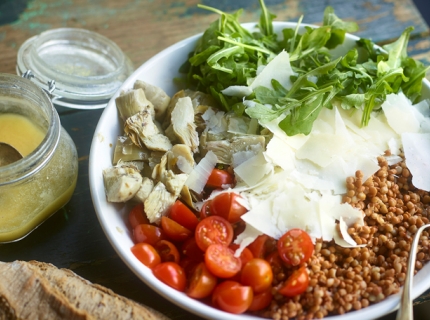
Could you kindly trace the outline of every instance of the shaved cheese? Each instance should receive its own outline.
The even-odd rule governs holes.
[[[177,156],[177,160],[176,165],[180,171],[181,170],[184,173],[190,174],[193,169],[193,167],[185,157],[181,156]]]
[[[224,95],[231,96],[241,97],[245,97],[253,93],[253,89],[247,86],[243,86],[233,85],[221,91]]]
[[[410,101],[402,94],[388,94],[386,100],[382,105],[382,108],[390,126],[396,133],[401,134],[406,132],[410,132],[414,133],[419,131],[420,127],[420,124],[416,117],[416,113],[414,108],[412,108]]]
[[[347,231],[348,227],[346,223],[342,217],[341,217],[339,221],[339,226],[342,237],[337,237],[335,238],[335,242],[344,247],[355,247],[358,245],[357,244],[353,238],[349,235]]]
[[[251,84],[248,86],[242,86],[234,85],[227,88],[221,91],[224,94],[228,96],[245,97],[252,94],[253,90],[259,86],[263,86],[273,90],[272,83],[271,85],[272,79],[277,80],[282,86],[288,89],[292,88],[292,83],[290,77],[295,74],[290,65],[289,55],[286,51],[282,51],[272,60],[263,68],[259,68],[257,73],[257,77],[253,79]]]
[[[273,136],[273,138],[269,142],[266,148],[265,156],[268,162],[269,162],[280,167],[287,172],[291,172],[295,167],[294,161],[295,159],[295,155],[294,151],[285,141],[281,139],[277,136]]]
[[[257,184],[264,176],[272,171],[273,167],[269,164],[267,162],[262,152],[258,153],[258,154],[247,160],[235,168],[234,171],[237,176],[249,186],[253,186]]]
[[[334,160],[336,156],[340,156],[348,151],[352,146],[349,139],[343,135],[339,135],[326,133],[312,134],[311,132],[309,139],[305,143],[296,153],[296,157],[299,159],[307,159],[320,166],[321,167],[326,167]]]
[[[248,151],[241,151],[237,152],[232,155],[232,167],[235,168],[237,167],[254,156],[255,156],[255,152],[250,150],[246,150]]]
[[[246,247],[250,244],[259,236],[263,234],[261,231],[255,228],[251,225],[247,224],[244,231],[238,235],[234,241],[234,243],[239,245],[239,247],[235,252],[235,257],[239,257],[245,247]]]
[[[430,165],[429,161],[430,157],[430,133],[403,133],[402,136],[403,147],[406,159],[406,163],[408,168],[412,174],[412,182],[414,186],[421,189],[426,191],[430,191]]]
[[[201,193],[203,190],[212,171],[215,167],[218,161],[217,157],[212,151],[208,151],[206,155],[191,172],[188,178],[185,183],[186,186],[197,193]]]
[[[212,108],[208,108],[201,116],[203,120],[204,120],[206,125],[206,129],[210,132],[215,133],[219,133],[227,131],[227,122],[224,116],[225,113],[222,111],[215,112]]]
[[[259,86],[263,86],[268,88],[273,89],[271,82],[273,78],[278,81],[284,88],[289,89],[292,87],[290,77],[295,74],[290,65],[289,55],[286,51],[282,51],[272,60],[268,63],[265,67],[258,75],[251,84],[250,87],[254,89]]]

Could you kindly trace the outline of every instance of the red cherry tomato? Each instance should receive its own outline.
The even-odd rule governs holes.
[[[236,223],[232,224],[234,233],[234,239],[243,232],[246,228],[246,222],[242,220],[241,220]]]
[[[187,257],[198,260],[202,261],[204,258],[204,253],[199,247],[197,244],[195,237],[191,237],[184,241],[184,242],[181,247],[181,254]]]
[[[164,232],[161,228],[148,224],[138,224],[133,230],[133,235],[134,241],[135,243],[139,243],[143,242],[148,243],[152,245],[155,245],[155,243],[161,240],[166,239],[166,236]]]
[[[204,262],[202,262],[195,266],[191,276],[188,282],[188,285],[185,291],[186,294],[191,297],[197,299],[201,299],[207,297],[211,294],[215,287],[217,283],[217,278],[209,271]]]
[[[253,254],[252,253],[249,249],[245,247],[242,251],[239,257],[240,258],[242,267],[245,266],[246,263],[254,258]],[[233,243],[228,247],[231,248],[235,253],[239,246],[239,245]]]
[[[202,220],[210,216],[211,215],[210,210],[211,200],[205,201],[200,211],[200,220]]]
[[[276,274],[283,268],[283,262],[279,255],[278,251],[275,251],[266,256],[265,260],[269,263],[271,267],[273,272]]]
[[[153,268],[153,273],[155,277],[164,283],[173,288],[179,291],[184,291],[186,286],[186,278],[185,273],[182,267],[178,264],[174,262],[162,262]]]
[[[308,261],[312,254],[314,249],[314,246],[310,237],[306,232],[300,229],[291,229],[284,234],[278,241],[278,252],[282,260],[288,264],[293,266],[297,266],[302,264]]]
[[[231,223],[235,223],[239,221],[241,216],[248,211],[245,207],[243,207],[240,203],[241,196],[235,193],[231,192],[226,192],[218,195],[213,198],[211,202],[210,209],[211,214],[223,217]]]
[[[254,294],[252,302],[248,310],[252,311],[256,311],[261,310],[269,306],[271,303],[273,296],[271,292],[272,290],[273,289],[269,288],[267,290],[257,294]]]
[[[252,289],[248,286],[242,286],[239,282],[227,280],[217,285],[212,295],[212,304],[216,307],[224,311],[235,314],[240,314],[248,310],[252,302],[253,298],[253,294]]]
[[[151,269],[153,268],[160,263],[161,263],[161,258],[160,256],[153,246],[147,243],[139,243],[134,245],[131,249],[132,253],[136,256],[136,258],[146,266]]]
[[[198,260],[191,258],[188,257],[184,257],[180,260],[179,265],[184,269],[186,276],[187,279],[193,275],[194,269],[197,265],[203,261],[204,260]]]
[[[167,217],[163,216],[161,219],[161,226],[165,233],[168,237],[169,238],[175,241],[182,241],[188,238],[192,235],[192,231],[189,230],[173,220]]]
[[[155,248],[156,250],[159,254],[162,262],[167,262],[169,261],[179,263],[180,259],[180,255],[178,250],[176,246],[171,242],[167,240],[160,240],[155,244]]]
[[[205,253],[205,262],[207,267],[211,273],[220,278],[228,278],[232,277],[238,273],[241,269],[241,260],[237,257],[234,256],[234,251],[228,247],[221,244],[211,244],[207,249]]]
[[[207,187],[213,188],[217,188],[219,189],[226,185],[231,185],[234,183],[234,179],[233,175],[228,172],[227,171],[214,168],[211,173],[206,184]]]
[[[128,216],[129,224],[130,222],[131,229],[134,229],[137,225],[142,224],[150,224],[150,223],[144,211],[143,202],[139,204],[135,205],[131,210]]]
[[[264,234],[259,236],[249,245],[248,246],[249,250],[250,250],[255,258],[264,258],[264,257],[266,253],[266,247],[265,249],[266,241],[270,238],[266,235]]]
[[[273,274],[272,269],[270,265],[266,260],[258,258],[254,258],[248,262],[244,265],[241,271],[241,284],[249,286],[253,289],[254,293],[258,293],[262,292],[266,290],[271,286],[273,278]]]
[[[293,297],[301,294],[306,291],[309,284],[309,276],[306,267],[302,266],[297,270],[295,270],[291,276],[286,280],[283,286],[279,289],[279,293],[285,296],[289,297]]]
[[[230,245],[232,241],[233,237],[233,229],[231,225],[228,221],[223,218],[219,216],[210,216],[200,221],[196,228],[195,233],[195,237],[197,244],[201,250],[206,251],[209,245],[214,244],[222,244],[226,246]]]
[[[195,214],[183,203],[179,200],[177,200],[172,206],[169,213],[169,217],[184,227],[192,231],[194,231],[199,221]]]

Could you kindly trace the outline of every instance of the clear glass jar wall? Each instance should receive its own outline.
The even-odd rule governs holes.
[[[22,159],[9,165],[0,167],[0,243],[16,241],[24,237],[62,207],[70,200],[76,185],[78,169],[77,151],[73,141],[65,130],[61,126],[59,117],[49,98],[45,92],[29,80],[18,76],[6,74],[0,74],[0,115],[11,114],[24,116],[46,133],[42,141],[36,149]]]

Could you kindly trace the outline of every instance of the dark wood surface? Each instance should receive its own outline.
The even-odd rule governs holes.
[[[161,50],[181,39],[203,31],[216,16],[196,7],[198,2],[227,11],[245,8],[241,22],[257,21],[259,16],[258,0],[207,0],[203,1],[193,0],[174,1],[164,0],[91,0],[0,0],[0,73],[15,73],[16,57],[19,47],[27,38],[49,29],[61,27],[80,27],[97,32],[113,40],[130,58],[136,67]],[[0,261],[37,260],[68,268],[91,281],[105,286],[122,295],[155,308],[173,319],[198,319],[156,294],[139,280],[121,260],[110,245],[99,224],[93,208],[88,181],[88,158],[92,137],[102,110],[80,111],[59,109],[63,127],[68,131],[77,146],[79,157],[79,177],[75,192],[70,202],[27,237],[16,243],[0,245]],[[331,5],[342,19],[356,21],[360,26],[359,36],[370,38],[381,44],[397,38],[406,26],[411,25],[415,27],[409,47],[409,54],[430,66],[430,35],[428,26],[411,0],[326,1],[314,0],[266,0],[266,6],[279,17],[275,20],[297,21],[298,17],[304,13],[304,23],[320,23],[325,5]],[[427,302],[416,308],[416,319],[427,319],[419,314],[428,310]],[[427,301],[428,292],[418,301]],[[383,318],[394,319],[394,313]]]

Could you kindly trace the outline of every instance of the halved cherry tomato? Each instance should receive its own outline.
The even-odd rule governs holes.
[[[165,216],[164,215],[161,219],[161,226],[167,236],[171,239],[175,241],[182,241],[188,238],[192,235],[192,231],[191,231],[173,220]]]
[[[178,264],[174,262],[162,262],[153,268],[153,273],[155,277],[164,283],[175,289],[179,291],[184,291],[186,286],[186,278],[185,273],[182,267]]]
[[[241,269],[241,260],[237,257],[234,256],[234,251],[226,246],[221,244],[211,244],[207,249],[205,253],[205,262],[207,267],[211,273],[218,277],[223,278],[228,278],[232,277],[238,273]]]
[[[286,280],[283,286],[279,289],[279,293],[285,296],[289,297],[293,297],[299,295],[304,292],[305,292],[309,284],[309,277],[308,272],[305,266],[301,266],[298,270],[295,270],[291,276]]]
[[[214,168],[211,173],[206,184],[207,187],[213,188],[217,188],[219,189],[226,185],[231,185],[234,183],[234,179],[233,175],[226,171],[215,168]]]
[[[167,240],[160,240],[154,246],[156,250],[159,254],[162,262],[167,262],[169,261],[179,263],[180,259],[180,255],[178,250],[176,246],[171,242]]]
[[[210,216],[200,221],[196,228],[195,233],[195,237],[197,244],[201,250],[206,251],[209,245],[214,244],[222,244],[226,246],[230,245],[232,241],[233,237],[233,229],[231,225],[228,221],[223,218],[219,216]]]
[[[211,294],[215,287],[217,283],[217,278],[209,271],[204,262],[200,262],[195,268],[188,282],[188,285],[185,291],[187,295],[193,298],[200,299],[207,297]]]
[[[199,247],[197,244],[195,237],[191,237],[186,240],[183,243],[181,247],[181,254],[185,256],[189,257],[193,259],[202,261],[204,258],[204,253]]]
[[[139,204],[135,205],[131,210],[128,216],[129,224],[130,222],[131,229],[134,229],[137,225],[142,224],[150,224],[150,223],[144,211],[144,207],[142,202]]]
[[[252,253],[249,249],[245,247],[242,251],[239,257],[241,261],[242,267],[243,268],[247,262],[253,259],[254,257]],[[239,245],[233,243],[228,247],[231,248],[235,253],[239,246]]]
[[[269,263],[271,267],[274,274],[276,274],[280,272],[283,267],[284,262],[282,260],[279,255],[278,251],[273,251],[273,252],[266,256],[265,260]]]
[[[265,246],[266,242],[269,238],[266,234],[263,234],[259,236],[249,245],[248,244],[248,248],[252,253],[255,258],[264,258],[265,254],[266,254],[266,250]]]
[[[254,293],[258,293],[262,292],[266,290],[271,286],[273,278],[273,274],[272,269],[270,265],[266,260],[258,258],[254,258],[248,262],[244,265],[241,271],[241,284],[249,286],[253,289]]]
[[[314,249],[314,246],[310,237],[306,232],[300,229],[291,229],[284,234],[278,241],[278,252],[280,256],[283,261],[290,265],[295,266],[302,264],[308,261],[312,254]]]
[[[199,221],[195,214],[183,203],[179,200],[177,200],[172,206],[169,212],[169,217],[184,227],[192,231],[194,231]]]
[[[244,231],[246,227],[246,222],[242,220],[241,220],[236,223],[232,224],[234,233],[234,239]]]
[[[257,294],[254,294],[252,302],[248,310],[252,311],[256,311],[261,310],[269,306],[271,302],[273,297],[271,288],[268,288],[267,290]]]
[[[202,219],[206,218],[211,215],[210,210],[211,200],[207,200],[209,201],[204,202],[202,207],[200,211],[200,220],[204,220]]]
[[[184,269],[187,279],[193,275],[194,269],[197,265],[203,261],[204,260],[198,260],[188,257],[184,257],[180,260],[179,265]]]
[[[240,204],[241,196],[235,193],[231,192],[224,192],[214,197],[211,202],[210,207],[210,214],[220,216],[227,220],[231,223],[235,223],[239,221],[241,216],[248,211],[245,207]]]
[[[133,236],[135,243],[139,243],[143,242],[148,243],[152,245],[155,245],[155,243],[161,240],[166,239],[166,236],[164,232],[161,228],[148,224],[138,224],[133,230]]]
[[[153,246],[147,243],[139,243],[134,245],[131,249],[132,253],[136,256],[136,258],[146,266],[151,269],[153,268],[160,263],[161,263],[161,258],[160,256]]]
[[[235,314],[239,314],[247,311],[252,302],[253,298],[253,293],[252,289],[248,286],[242,286],[239,282],[227,280],[217,285],[212,295],[212,304],[216,307],[224,311],[229,312]]]

